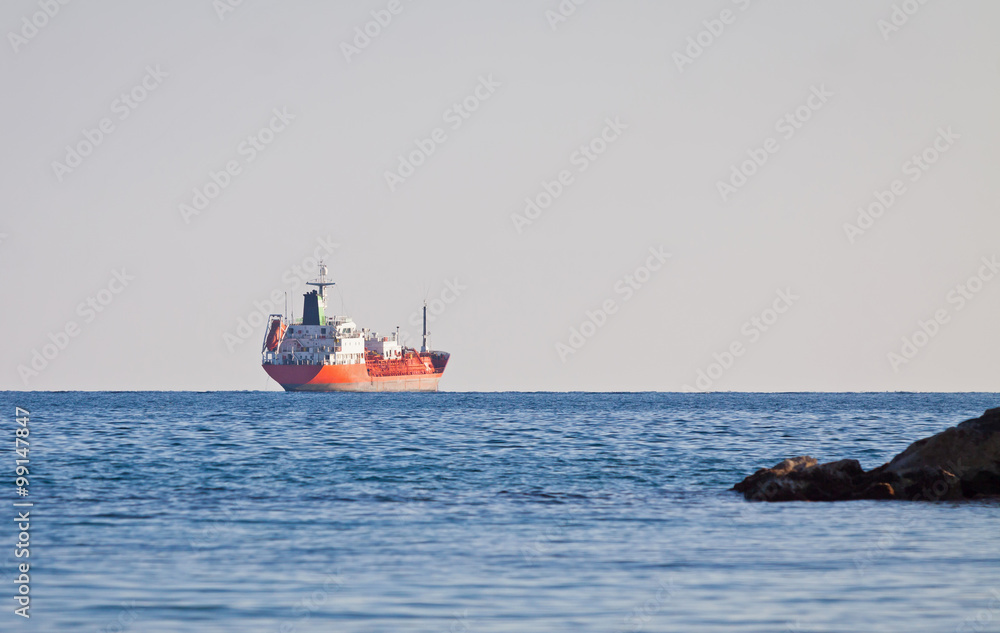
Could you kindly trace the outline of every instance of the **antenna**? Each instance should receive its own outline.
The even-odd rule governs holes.
[[[427,301],[425,300],[423,304],[423,327],[422,342],[421,353],[427,353],[427,342],[428,338],[427,325]]]
[[[333,282],[328,282],[326,276],[328,268],[322,260],[319,263],[319,276],[317,280],[307,282],[307,285],[317,286],[319,297],[325,299],[325,288],[336,284]]]

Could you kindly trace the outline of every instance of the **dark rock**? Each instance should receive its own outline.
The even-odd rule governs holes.
[[[968,499],[987,496],[1000,496],[1000,407],[987,411],[982,417],[965,421],[934,436],[917,441],[886,464],[866,472],[855,459],[819,464],[814,458],[805,456],[785,460],[770,468],[761,469],[733,487],[751,501],[827,501],[869,499],[927,500],[931,501]]]

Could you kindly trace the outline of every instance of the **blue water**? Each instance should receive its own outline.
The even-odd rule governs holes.
[[[885,502],[750,504],[727,489],[757,468],[804,453],[825,461],[854,456],[867,468],[880,464],[914,441],[1000,404],[1000,395],[992,394],[394,394],[178,393],[0,393],[5,418],[0,469],[10,472],[4,498],[12,500],[14,404],[31,410],[31,621],[13,616],[14,600],[4,596],[0,631],[270,632],[837,631],[1000,631],[1000,502],[902,504]],[[2,534],[6,596],[12,596],[14,527],[9,502]]]

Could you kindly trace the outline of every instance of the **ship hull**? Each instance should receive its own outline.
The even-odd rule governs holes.
[[[285,391],[344,392],[393,392],[416,391],[437,391],[442,372],[387,376],[370,376],[365,364],[343,365],[272,365],[266,364],[262,367]]]

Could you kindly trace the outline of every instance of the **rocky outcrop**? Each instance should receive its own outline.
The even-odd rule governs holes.
[[[733,487],[752,501],[830,501],[864,499],[930,500],[955,500],[1000,496],[1000,408],[988,410],[982,417],[963,422],[938,434],[915,442],[889,462],[870,471],[864,471],[857,460],[844,460],[822,464],[810,456],[787,459],[771,468],[761,469]]]

